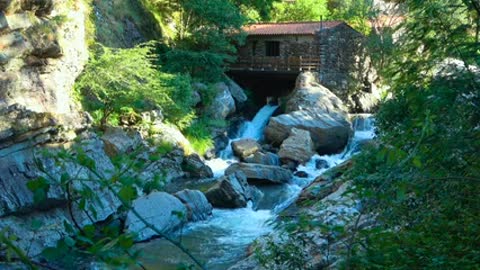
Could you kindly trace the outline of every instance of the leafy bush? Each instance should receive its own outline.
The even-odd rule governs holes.
[[[223,128],[229,125],[225,120],[214,120],[206,118],[201,118],[194,122],[184,130],[185,136],[189,141],[195,151],[201,155],[203,155],[210,149],[214,146],[214,142],[212,136],[212,128]]]
[[[148,43],[129,49],[115,49],[104,47],[100,45],[93,55],[84,72],[76,82],[75,87],[79,97],[87,110],[91,111],[100,125],[104,126],[110,121],[114,124],[118,123],[118,118],[126,112],[132,113],[161,107],[168,121],[184,125],[192,119],[192,92],[190,78],[187,76],[160,72],[154,62],[158,59],[154,52],[154,43]]]

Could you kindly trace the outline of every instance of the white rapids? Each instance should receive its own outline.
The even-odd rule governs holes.
[[[251,201],[247,208],[229,210],[225,209],[214,209],[212,217],[208,220],[187,225],[179,234],[182,242],[194,256],[204,262],[207,268],[213,270],[221,270],[226,269],[244,257],[250,244],[256,239],[273,231],[275,216],[294,202],[303,188],[328,169],[334,167],[347,160],[358,151],[361,143],[374,137],[374,118],[367,114],[353,116],[354,135],[345,149],[342,153],[331,155],[315,155],[306,164],[298,166],[297,170],[309,174],[306,178],[294,177],[290,184],[260,187],[267,198],[263,203],[259,203],[258,209],[254,211]],[[141,248],[145,254],[142,259],[145,266],[154,269],[177,269],[178,265],[189,261],[187,257],[169,243],[163,240],[157,240],[142,245]],[[246,122],[236,138],[230,141],[246,138],[261,140],[263,135],[263,131],[271,116],[277,108],[277,106],[266,105],[260,110],[252,121]],[[207,162],[214,172],[216,177],[222,176],[226,168],[231,164],[238,161],[233,155],[230,143],[228,147],[223,151],[221,157]],[[322,162],[325,168],[317,169],[317,163]]]

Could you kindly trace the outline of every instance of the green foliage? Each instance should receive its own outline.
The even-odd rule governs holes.
[[[351,177],[355,179],[357,194],[365,200],[364,207],[377,215],[378,226],[361,230],[358,237],[360,245],[353,247],[345,267],[357,269],[476,269],[480,263],[480,251],[478,244],[480,229],[480,201],[477,195],[480,191],[479,132],[480,112],[479,108],[480,90],[478,69],[467,66],[480,63],[479,47],[475,40],[473,26],[469,22],[478,15],[462,1],[446,1],[408,1],[408,19],[403,26],[403,32],[387,70],[389,81],[394,97],[383,104],[376,118],[379,132],[378,145],[357,157],[357,161]]]
[[[307,260],[307,255],[305,250],[306,240],[300,237],[289,236],[281,236],[279,240],[273,240],[272,238],[268,238],[265,245],[263,253],[260,249],[256,249],[255,256],[261,265],[266,269],[286,269],[297,270],[312,269]]]
[[[100,125],[104,127],[107,123],[118,124],[120,116],[135,116],[135,112],[140,112],[158,107],[162,108],[167,119],[173,123],[188,124],[192,117],[192,90],[189,76],[177,75],[160,72],[154,62],[158,57],[153,53],[154,45],[150,43],[128,49],[115,49],[99,46],[97,53],[93,55],[84,72],[76,82],[75,87],[79,97],[87,110],[91,111],[94,118],[98,120]]]
[[[184,134],[189,141],[195,151],[201,155],[203,155],[210,149],[215,145],[212,138],[212,128],[224,128],[229,124],[223,120],[214,120],[206,118],[201,118],[194,122],[184,130]]]
[[[171,48],[165,55],[164,65],[167,71],[174,72],[187,72],[194,77],[200,78],[204,81],[216,81],[220,80],[227,64],[233,62],[236,51],[234,44],[242,42],[243,36],[239,30],[244,21],[240,8],[230,1],[218,0],[182,0],[166,3],[162,1],[145,0],[145,5],[152,10],[169,36]],[[176,24],[176,28],[168,28],[172,21]]]
[[[302,21],[319,21],[325,19],[329,16],[329,11],[327,7],[327,0],[298,0],[293,2],[287,1],[275,2],[273,5],[272,17],[272,21],[279,22]]]
[[[350,24],[355,29],[364,34],[369,34],[371,29],[370,23],[370,19],[374,18],[376,14],[374,7],[374,0],[330,0],[328,6],[329,4],[329,10],[331,10],[331,18],[333,19],[344,20]]]

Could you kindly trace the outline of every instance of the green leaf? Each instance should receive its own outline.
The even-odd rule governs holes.
[[[412,160],[413,165],[418,168],[420,168],[418,169],[422,168],[422,164],[421,159],[417,156],[415,156]]]
[[[136,189],[131,186],[126,186],[122,187],[118,194],[118,195],[122,201],[130,203],[129,202],[136,198],[136,193],[137,195]]]
[[[70,236],[66,236],[64,239],[65,244],[70,247],[74,247],[76,243],[76,241],[72,238]]]

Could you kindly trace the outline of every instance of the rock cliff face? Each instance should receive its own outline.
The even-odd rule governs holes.
[[[48,127],[57,127],[61,126],[65,129],[77,129],[85,126],[85,117],[80,113],[71,96],[72,87],[76,78],[80,73],[88,58],[88,51],[86,46],[85,30],[86,8],[80,1],[76,1],[75,7],[70,7],[66,0],[60,1],[44,0],[40,1],[22,0],[5,1],[0,10],[0,60],[0,110],[7,110],[24,121],[30,121],[33,126],[23,126],[21,130],[8,132],[9,126],[1,126],[2,141],[9,138],[4,134],[12,134],[8,137],[18,137],[26,133]],[[46,121],[36,121],[40,118]]]
[[[56,241],[67,235],[63,223],[82,226],[105,220],[117,211],[121,203],[114,195],[94,184],[88,186],[101,198],[98,204],[91,205],[95,212],[80,210],[78,205],[69,203],[68,194],[58,187],[51,186],[42,204],[34,203],[35,194],[30,191],[27,185],[40,177],[60,179],[62,174],[75,175],[79,178],[93,178],[88,172],[76,164],[67,162],[64,166],[59,166],[54,159],[42,155],[42,151],[56,152],[80,146],[88,157],[94,160],[97,170],[105,174],[112,171],[113,167],[110,157],[129,152],[134,144],[145,143],[134,141],[141,135],[129,137],[120,132],[108,133],[102,138],[93,133],[87,131],[92,120],[75,101],[72,93],[75,80],[81,73],[88,58],[86,19],[88,15],[88,7],[84,6],[84,1],[74,0],[0,0],[0,216],[0,230],[17,237],[16,245],[27,252],[28,257],[38,255],[44,247],[56,245]],[[183,150],[178,156],[175,151],[161,159],[141,176],[146,179],[151,178],[162,168],[166,168],[170,165],[179,170],[169,170],[167,178],[183,176],[181,165],[183,161]],[[39,229],[31,229],[34,223],[44,225]],[[72,185],[79,184],[74,181]]]

